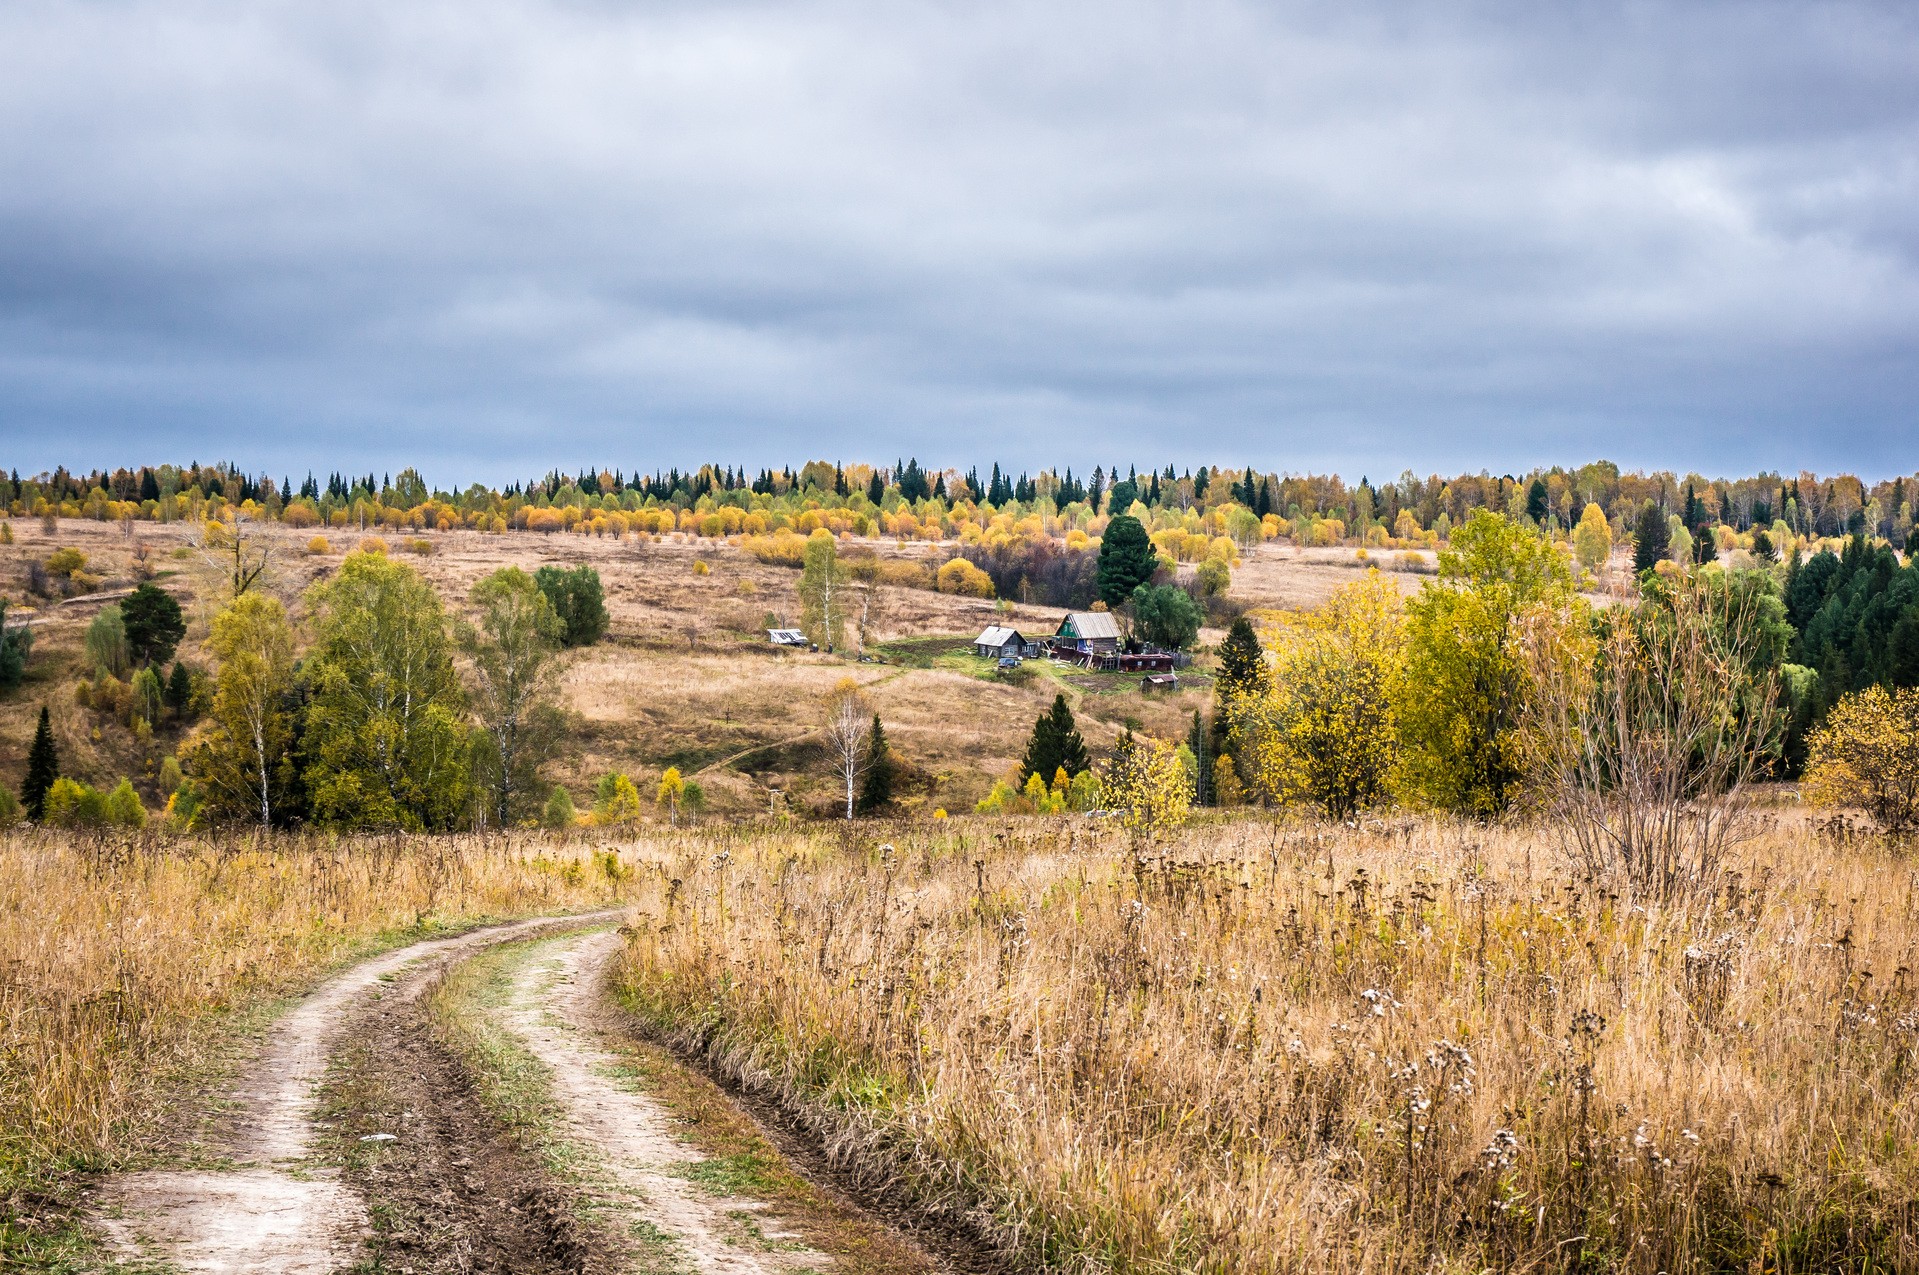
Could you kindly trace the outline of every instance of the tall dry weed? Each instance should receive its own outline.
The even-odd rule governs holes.
[[[1362,828],[1210,823],[1138,852],[1115,832],[1049,821],[961,824],[936,834],[899,829],[890,847],[771,835],[688,843],[671,872],[646,880],[622,975],[628,996],[661,1029],[801,1110],[842,1159],[928,1206],[964,1215],[1036,1264],[1082,1271],[1687,1270],[1914,1269],[1919,1008],[1911,969],[1919,928],[1913,873],[1874,842],[1844,844],[1793,821],[1729,849],[1718,888],[1640,904],[1590,886],[1531,833],[1410,819]]]

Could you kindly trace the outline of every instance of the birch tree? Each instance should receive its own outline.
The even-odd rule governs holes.
[[[306,774],[316,820],[333,826],[443,830],[451,828],[467,808],[469,751],[465,696],[452,660],[445,615],[436,593],[416,571],[373,552],[350,554],[336,576],[309,594],[318,618],[318,641],[311,661],[312,698],[308,713]]]
[[[842,679],[828,698],[825,733],[836,779],[843,788],[846,820],[853,819],[860,782],[870,763],[868,724],[872,711],[853,678]]]
[[[510,566],[485,577],[471,595],[479,614],[479,625],[461,625],[460,642],[471,662],[472,702],[483,738],[476,752],[476,777],[487,793],[484,807],[491,822],[503,828],[537,813],[542,794],[537,769],[551,754],[560,732],[560,714],[556,701],[563,624],[534,576]]]
[[[188,752],[185,768],[195,781],[209,817],[256,821],[263,827],[286,821],[286,790],[293,779],[284,765],[294,737],[288,704],[293,686],[293,634],[284,609],[277,599],[255,591],[239,597],[213,619],[207,646],[220,662],[208,730]]]
[[[801,626],[811,641],[825,649],[839,649],[844,643],[846,593],[848,572],[837,556],[836,543],[830,531],[815,530],[806,543],[799,586],[802,619]]]

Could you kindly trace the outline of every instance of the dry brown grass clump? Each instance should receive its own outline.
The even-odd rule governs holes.
[[[1032,1261],[1068,1270],[1195,1271],[1574,1269],[1636,1271],[1914,1269],[1919,1005],[1911,969],[1919,922],[1913,872],[1877,843],[1850,843],[1789,820],[1733,854],[1722,890],[1677,904],[1634,903],[1563,872],[1544,834],[1409,820],[1359,829],[1211,823],[1139,852],[1104,825],[956,821],[943,832],[895,831],[896,846],[849,848],[796,836],[694,844],[668,878],[648,882],[622,971],[629,997],[663,1029],[803,1111],[841,1155],[935,1206],[962,1210]]]
[[[197,1062],[215,1016],[285,994],[384,935],[414,937],[485,918],[603,906],[631,874],[587,848],[516,839],[414,838],[345,840],[221,835],[185,840],[93,838],[15,831],[0,836],[0,1203],[61,1165],[103,1163],[135,1142],[168,1086]]]

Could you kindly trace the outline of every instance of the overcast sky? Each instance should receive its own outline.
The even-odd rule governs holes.
[[[1591,459],[1728,474],[1763,467],[1913,471],[1919,455],[1919,4],[1761,3],[1091,3],[596,3],[591,0],[10,0],[0,14],[0,462],[15,468],[226,459],[271,472],[420,469],[441,486],[586,465],[797,464],[810,457],[986,465],[1228,463],[1382,476]]]

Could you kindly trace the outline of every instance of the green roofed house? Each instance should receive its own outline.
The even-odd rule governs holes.
[[[1109,612],[1076,611],[1069,613],[1061,623],[1052,644],[1055,655],[1067,659],[1082,658],[1089,655],[1116,653],[1120,648],[1120,633],[1115,617]]]

